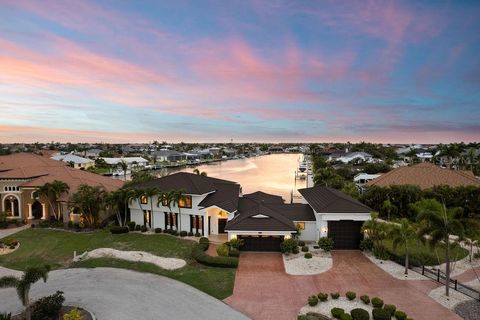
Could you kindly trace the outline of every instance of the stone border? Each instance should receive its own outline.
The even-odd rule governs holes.
[[[0,251],[0,256],[1,256],[13,253],[14,252],[19,249],[21,244],[20,241],[16,240],[17,241],[17,245],[14,249],[10,249],[10,251],[1,253]]]

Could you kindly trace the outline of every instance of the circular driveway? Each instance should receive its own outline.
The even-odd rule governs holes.
[[[31,297],[32,301],[60,290],[65,293],[66,305],[76,305],[93,312],[97,319],[103,320],[160,319],[222,319],[243,320],[248,318],[224,303],[198,290],[183,283],[161,276],[121,269],[109,268],[96,268],[92,269],[67,269],[50,271],[47,283],[40,281],[34,285],[31,291]],[[0,312],[10,312],[14,314],[20,312],[22,308],[15,290],[11,288],[7,289],[0,289]]]

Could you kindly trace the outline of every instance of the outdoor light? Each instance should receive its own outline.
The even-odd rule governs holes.
[[[286,235],[285,234],[284,239],[291,239],[291,235]]]
[[[231,236],[231,240],[232,238],[233,240],[237,239],[237,235],[236,234],[232,234]]]
[[[322,229],[322,233],[327,233],[328,229],[327,227],[322,227],[321,231]]]

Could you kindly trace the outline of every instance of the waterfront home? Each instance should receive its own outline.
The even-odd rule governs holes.
[[[73,168],[78,169],[87,169],[94,166],[96,164],[93,160],[85,158],[72,154],[68,153],[70,154],[57,154],[51,157],[52,160],[61,161],[66,163],[72,166]]]
[[[112,166],[118,166],[123,162],[127,163],[128,169],[131,169],[137,167],[142,167],[144,168],[147,164],[148,166],[148,160],[145,159],[141,157],[132,157],[112,158],[108,158],[104,157],[103,159],[107,165]]]
[[[66,220],[70,211],[70,197],[82,183],[92,186],[99,186],[108,191],[115,191],[123,185],[122,181],[113,179],[85,171],[73,169],[64,162],[54,160],[38,155],[26,153],[17,153],[0,157],[0,211],[6,212],[9,219],[17,219],[21,220],[30,219],[47,219],[52,213],[52,209],[47,201],[39,197],[36,191],[47,182],[52,182],[56,180],[66,183],[69,187],[68,193],[62,193],[55,204],[57,212]]]
[[[278,251],[280,242],[295,235],[306,241],[316,241],[321,237],[333,237],[336,249],[357,249],[362,236],[360,229],[362,223],[370,218],[371,209],[337,190],[325,187],[313,187],[299,190],[302,196],[302,203],[286,204],[281,197],[260,192],[243,195],[239,183],[183,172],[171,175],[132,186],[137,189],[156,188],[162,192],[182,190],[185,197],[177,203],[168,203],[157,195],[151,197],[143,196],[130,203],[131,221],[149,228],[158,228],[197,233],[204,236],[226,234],[228,239],[244,239],[245,243],[244,249],[256,251]]]
[[[373,161],[373,157],[369,153],[363,152],[351,152],[343,155],[337,158],[336,160],[341,162],[345,164],[353,162],[363,162],[372,163]]]
[[[360,188],[362,187],[370,181],[377,178],[381,176],[381,174],[370,174],[362,172],[354,176],[354,183]]]
[[[156,156],[157,157],[157,161],[164,161],[171,162],[185,160],[186,156],[183,154],[174,150],[160,149],[162,150],[155,151],[151,153],[152,156]]]

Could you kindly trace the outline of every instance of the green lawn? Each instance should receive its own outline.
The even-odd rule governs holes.
[[[232,294],[235,273],[235,269],[229,268],[214,268],[201,265],[190,258],[190,253],[195,242],[164,234],[146,235],[135,233],[113,235],[108,231],[104,230],[89,234],[74,233],[44,229],[28,229],[8,237],[20,241],[20,248],[11,254],[0,256],[0,265],[11,269],[23,270],[29,266],[36,266],[44,264],[48,264],[55,269],[73,267],[114,267],[123,268],[163,275],[186,283],[219,299],[223,299]],[[121,250],[141,250],[160,256],[181,258],[187,261],[187,267],[174,271],[166,271],[152,264],[131,262],[106,258],[88,260],[73,264],[73,252],[81,253],[101,247],[113,248]]]
[[[422,261],[426,265],[437,265],[440,259],[440,263],[445,263],[445,252],[444,245],[439,245],[436,249],[432,249],[428,243],[424,244],[415,240],[411,240],[409,243],[410,256],[417,259]],[[468,251],[458,246],[453,246],[450,253],[451,261],[459,260],[467,256]],[[388,250],[394,251],[393,250],[392,240],[387,239],[382,241]],[[396,255],[404,256],[405,252],[404,246],[398,246],[395,251]]]

